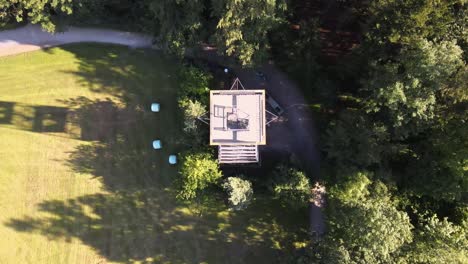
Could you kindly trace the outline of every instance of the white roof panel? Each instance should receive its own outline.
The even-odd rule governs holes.
[[[264,90],[212,90],[210,93],[210,145],[242,145],[249,144],[262,145],[266,144],[265,127],[265,94]]]

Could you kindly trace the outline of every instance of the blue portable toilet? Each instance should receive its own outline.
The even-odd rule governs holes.
[[[170,155],[169,158],[169,164],[172,164],[173,165],[177,163],[177,159],[176,155]]]
[[[151,107],[151,111],[154,112],[159,112],[160,110],[160,104],[158,103],[152,103]]]
[[[153,143],[153,148],[156,149],[160,149],[162,148],[161,143],[161,141],[159,140],[154,140]]]

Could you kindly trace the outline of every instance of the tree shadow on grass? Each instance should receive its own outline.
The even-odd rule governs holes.
[[[177,80],[173,79],[178,66],[170,59],[155,51],[134,49],[116,45],[88,44],[85,45],[66,45],[61,48],[74,54],[79,60],[78,70],[68,73],[77,76],[79,81],[91,91],[113,97],[102,101],[97,100],[91,101],[82,97],[62,101],[71,108],[77,109],[77,122],[81,130],[81,138],[100,142],[80,146],[71,153],[68,163],[76,172],[86,172],[102,178],[106,188],[110,190],[120,190],[137,186],[142,187],[155,184],[156,179],[167,184],[175,175],[175,168],[169,166],[167,159],[170,154],[176,154],[185,148],[180,139],[182,116],[177,106]],[[154,102],[160,103],[161,111],[157,113],[150,112],[150,105]],[[152,140],[161,139],[162,149],[152,150]]]
[[[197,206],[183,205],[172,199],[173,195],[164,189],[153,188],[129,192],[119,191],[109,194],[96,194],[83,196],[65,201],[55,200],[46,201],[39,204],[39,211],[48,214],[43,217],[26,217],[19,219],[11,219],[5,224],[18,231],[42,234],[52,240],[71,242],[76,238],[97,250],[99,254],[110,260],[128,263],[147,260],[158,263],[167,261],[171,263],[282,263],[294,249],[293,242],[301,240],[279,223],[276,214],[262,202],[254,203],[250,210],[240,213],[226,212],[224,205],[212,197],[207,197],[205,201]]]
[[[167,112],[177,109],[176,95],[177,85],[176,73],[179,66],[175,60],[157,51],[145,49],[132,49],[127,47],[116,45],[105,45],[93,43],[87,43],[85,47],[83,44],[75,44],[65,45],[60,48],[74,54],[79,63],[78,70],[65,72],[77,76],[82,85],[90,89],[91,91],[117,97],[123,102],[127,104],[138,104],[146,108],[154,101],[160,101]]]
[[[50,106],[44,105],[30,105],[13,102],[0,101],[0,125],[13,125],[14,128],[42,133],[53,132],[66,132],[67,128],[66,126],[69,109],[65,107]]]
[[[80,96],[80,97],[63,100],[57,100],[61,103],[67,105],[68,109],[73,109],[69,121],[76,128],[73,132],[79,139],[87,141],[94,141],[107,142],[115,140],[117,133],[124,134],[131,127],[137,125],[143,118],[143,113],[131,106],[123,106],[109,98],[92,100],[86,97]]]
[[[125,190],[136,188],[143,188],[151,186],[168,186],[176,175],[176,168],[167,163],[169,155],[178,153],[185,146],[180,143],[178,133],[165,131],[165,127],[161,127],[158,116],[143,110],[137,105],[123,105],[115,102],[108,98],[104,100],[91,100],[85,97],[74,98],[60,101],[75,110],[71,119],[77,129],[73,132],[83,140],[87,140],[91,142],[77,146],[64,162],[74,171],[80,173],[86,173],[101,178],[104,188],[110,191]],[[152,142],[155,138],[162,141],[163,148],[158,150],[152,149]]]
[[[13,114],[13,109],[15,104],[14,102],[10,102],[0,101],[0,124],[10,124],[12,120]]]
[[[66,45],[60,48],[74,54],[78,61],[78,70],[66,72],[76,76],[81,83],[91,91],[112,97],[105,100],[90,100],[84,97],[73,98],[61,102],[76,110],[75,123],[79,128],[80,139],[96,142],[79,146],[71,154],[67,163],[74,170],[81,173],[89,173],[102,178],[105,187],[109,190],[119,190],[156,184],[156,179],[168,183],[175,170],[167,164],[168,155],[178,153],[182,148],[178,139],[181,116],[177,107],[176,94],[176,80],[171,79],[176,67],[174,63],[160,53],[149,50],[130,49],[122,46],[94,44]],[[150,113],[150,106],[153,101],[161,104],[161,113]],[[157,151],[152,149],[152,140],[161,139],[163,148]]]
[[[35,113],[32,130],[36,132],[65,132],[66,128],[66,122],[68,111],[68,109],[63,107],[45,106],[34,106]]]
[[[160,261],[170,261],[176,263],[202,261],[202,255],[197,255],[199,243],[209,243],[209,235],[198,229],[197,219],[181,211],[177,211],[171,201],[164,199],[164,190],[150,190],[134,192],[117,192],[110,195],[95,194],[64,201],[52,200],[39,204],[40,211],[50,213],[52,217],[36,218],[12,219],[7,225],[23,232],[38,232],[52,240],[64,240],[70,243],[75,237],[97,250],[99,254],[113,261],[129,262],[146,259],[152,257]],[[215,242],[211,242],[211,246],[215,246]],[[86,213],[86,208],[92,209]]]

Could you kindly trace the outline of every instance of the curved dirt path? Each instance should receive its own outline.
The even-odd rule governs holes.
[[[84,42],[95,42],[119,44],[137,48],[140,47],[152,47],[152,39],[151,37],[136,33],[119,31],[107,29],[69,27],[66,32],[60,32],[53,34],[48,33],[43,31],[39,25],[27,25],[20,28],[10,30],[0,31],[0,56],[7,56],[59,45],[71,43]]]
[[[311,198],[309,202],[309,223],[311,234],[315,240],[324,234],[326,229],[323,209],[326,205],[326,189],[320,183],[320,155],[317,144],[319,139],[315,125],[312,111],[301,90],[293,81],[272,62],[271,62],[255,69],[261,71],[266,75],[266,80],[260,80],[256,75],[253,69],[237,67],[232,69],[235,74],[247,89],[265,89],[279,104],[284,109],[283,118],[284,121],[272,123],[267,129],[268,131],[267,139],[268,145],[262,149],[266,152],[283,152],[294,153],[301,160],[305,170],[312,179]],[[233,65],[232,61],[229,63],[223,58],[217,55],[213,47],[209,47],[204,50],[203,56],[207,60],[222,65]]]
[[[260,69],[265,73],[268,79],[267,83],[262,83],[255,77],[255,73],[250,69],[236,69],[237,74],[246,87],[257,88],[264,87],[285,110],[286,123],[269,127],[269,141],[268,148],[294,151],[306,166],[307,170],[315,180],[319,181],[319,153],[316,145],[318,141],[312,116],[301,90],[281,71],[274,64],[268,64]],[[16,29],[0,31],[0,57],[18,54],[64,44],[82,42],[94,42],[120,44],[136,48],[152,47],[152,37],[142,34],[105,29],[69,27],[67,31],[53,34],[45,32],[37,25],[29,25]],[[311,232],[318,237],[325,233],[324,219],[322,210],[325,205],[323,197],[325,190],[316,187],[311,192],[313,197],[309,204],[310,224]]]
[[[317,131],[314,122],[313,115],[299,87],[284,73],[273,64],[269,63],[259,68],[267,77],[267,81],[259,81],[254,72],[250,69],[240,69],[235,71],[246,87],[259,88],[263,88],[282,106],[285,111],[283,115],[287,121],[283,123],[275,124],[268,128],[268,147],[281,147],[296,154],[303,164],[309,174],[314,180],[311,192],[312,197],[309,204],[309,212],[310,230],[314,238],[322,236],[326,232],[323,210],[326,205],[325,197],[326,193],[325,189],[318,183],[320,180],[320,158],[317,146],[318,140]]]

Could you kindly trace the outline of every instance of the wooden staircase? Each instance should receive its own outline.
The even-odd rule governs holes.
[[[258,146],[256,145],[220,145],[219,148],[218,159],[219,163],[239,164],[254,163],[259,163]]]

